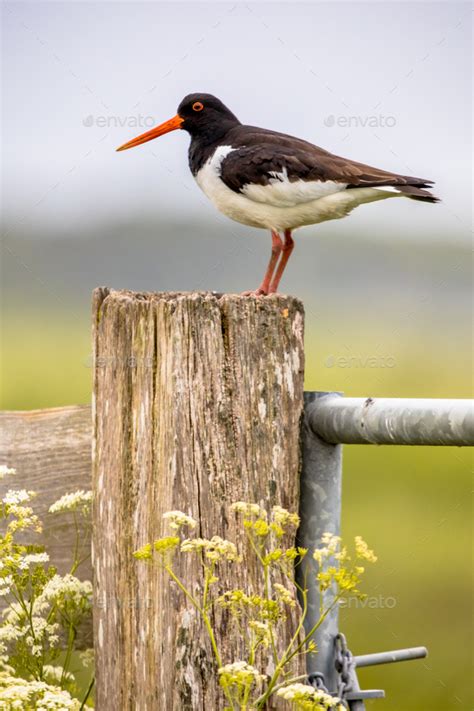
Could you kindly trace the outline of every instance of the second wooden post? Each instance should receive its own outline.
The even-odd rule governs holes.
[[[97,661],[96,707],[102,711],[215,710],[223,707],[206,631],[180,591],[158,570],[139,563],[132,556],[133,551],[163,534],[162,513],[178,509],[196,518],[201,537],[217,535],[236,541],[237,519],[228,512],[230,503],[240,500],[298,511],[299,431],[303,400],[303,307],[297,299],[277,296],[258,298],[202,293],[137,293],[99,289],[94,293],[95,357],[93,475],[95,498],[94,512],[93,561],[95,576],[95,642]],[[248,589],[258,574],[251,566],[237,566],[228,587]],[[218,639],[225,664],[239,659],[238,652],[227,647],[225,617],[221,619]],[[192,562],[180,574],[192,590],[200,574]],[[289,617],[279,647],[286,648],[295,629],[295,620]],[[300,656],[292,670],[304,674],[304,660]]]

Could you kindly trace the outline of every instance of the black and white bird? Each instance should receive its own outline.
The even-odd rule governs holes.
[[[242,124],[220,100],[212,95],[195,93],[185,97],[179,105],[176,116],[121,146],[118,152],[136,146],[179,128],[190,133],[189,166],[200,188],[221,212],[237,222],[271,231],[272,241],[271,257],[262,283],[256,291],[245,293],[259,295],[275,293],[294,246],[292,231],[299,227],[344,217],[360,204],[401,196],[432,203],[439,201],[427,188],[431,188],[433,181],[389,172],[337,156],[304,140],[285,134]]]

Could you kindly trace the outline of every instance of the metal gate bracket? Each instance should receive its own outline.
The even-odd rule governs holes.
[[[360,691],[348,692],[344,693],[344,699],[349,701],[378,698],[385,698],[385,694],[384,690],[364,690],[366,691],[358,690]]]
[[[335,667],[339,677],[336,693],[338,697],[346,703],[351,711],[364,711],[364,699],[384,698],[386,693],[382,690],[360,690],[359,683],[356,671],[357,667],[364,667],[427,657],[427,651],[425,647],[418,647],[357,656],[353,656],[349,649],[344,635],[340,632],[335,639]]]

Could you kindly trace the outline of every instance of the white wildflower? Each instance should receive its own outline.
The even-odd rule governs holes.
[[[241,513],[247,516],[253,516],[265,519],[267,518],[267,514],[265,510],[257,504],[240,501],[231,504],[231,510],[236,512]]]
[[[181,552],[195,552],[202,551],[207,559],[211,561],[217,561],[221,559],[225,559],[231,561],[236,561],[240,560],[235,544],[215,535],[212,539],[194,538],[196,539],[185,539],[181,545]]]
[[[27,570],[32,565],[46,563],[50,561],[49,555],[45,552],[39,552],[41,553],[28,554],[20,558],[18,565],[19,569],[23,570]]]
[[[83,602],[91,599],[92,593],[92,585],[90,581],[81,581],[70,573],[63,577],[57,574],[47,582],[41,594],[38,599],[42,601],[52,602],[57,604],[65,601],[79,607]]]
[[[310,708],[314,711],[324,711],[328,709],[335,709],[343,711],[344,707],[341,701],[338,697],[334,697],[320,690],[304,684],[298,683],[294,683],[279,689],[276,694],[284,699],[291,702],[298,707],[300,703],[302,708]]]
[[[5,476],[12,475],[16,474],[16,469],[8,467],[7,465],[0,465],[0,479],[3,479]]]
[[[93,666],[95,657],[93,648],[89,648],[79,653],[80,658],[84,667],[88,668]]]
[[[332,551],[336,551],[341,541],[341,537],[329,532],[322,533],[321,542],[326,546]]]
[[[268,647],[271,642],[271,631],[268,623],[263,622],[256,620],[250,620],[248,624],[249,627],[253,632],[255,636],[264,647]]]
[[[284,528],[285,526],[290,525],[296,527],[299,525],[300,519],[297,513],[291,513],[287,510],[279,506],[274,506],[272,509],[272,518],[275,523]]]
[[[314,551],[313,557],[318,563],[321,566],[325,560],[326,560],[337,555],[341,540],[341,537],[329,532],[326,532],[322,534],[321,540],[322,546]]]
[[[31,617],[27,616],[23,608],[17,603],[12,603],[3,613],[5,620],[0,626],[0,642],[10,643],[20,639],[24,639],[25,643],[31,648],[37,645],[46,643],[50,646],[55,646],[58,640],[58,635],[60,628],[59,622],[48,621],[49,604],[46,611],[42,610],[38,615],[38,604],[33,605]]]
[[[293,683],[278,690],[277,695],[282,697],[287,700],[293,700],[295,697],[300,695],[305,696],[309,696],[313,694],[314,688],[308,685],[300,683]]]
[[[239,558],[235,544],[218,536],[213,536],[205,552],[206,557],[211,560],[215,559],[224,558],[228,560],[238,560]]]
[[[54,687],[45,691],[43,697],[40,702],[37,703],[37,711],[50,711],[54,710],[59,711],[79,711],[81,707],[80,701],[71,697],[69,693],[56,687]]]
[[[204,550],[209,543],[209,540],[201,538],[196,538],[192,539],[186,539],[182,542],[180,547],[182,552],[196,552]]]
[[[2,612],[2,616],[8,621],[12,621],[13,622],[21,616],[22,609],[19,603],[15,602],[11,602]]]
[[[10,520],[8,524],[8,533],[13,534],[18,531],[23,530],[27,528],[31,528],[37,532],[41,532],[42,528],[41,523],[38,518],[34,513],[32,508],[28,506],[24,506],[14,503],[7,504],[7,515],[15,518],[17,520]]]
[[[179,530],[183,526],[187,526],[192,529],[196,528],[197,523],[193,518],[183,513],[184,512],[173,510],[175,511],[169,511],[163,514],[163,519],[168,520],[169,525],[172,530]]]
[[[28,502],[35,496],[35,492],[23,490],[9,490],[5,495],[1,501],[6,505],[20,505]]]
[[[64,670],[62,666],[44,665],[43,670],[44,675],[47,682],[53,684],[57,683],[60,684],[64,680],[67,682],[74,682],[75,678],[72,673]]]
[[[218,670],[219,678],[221,686],[226,687],[233,685],[247,685],[250,683],[259,683],[265,681],[266,676],[259,673],[255,667],[243,661],[239,661],[222,666]]]
[[[66,691],[41,681],[30,681],[12,676],[0,676],[0,709],[19,709],[21,710],[34,708],[37,711],[79,711],[81,707],[80,701],[71,697],[71,695]]]
[[[12,585],[14,581],[13,582],[13,577],[11,575],[7,575],[3,577],[0,577],[0,597],[3,597],[9,594]]]
[[[9,642],[14,641],[19,639],[23,636],[23,632],[21,628],[9,622],[0,626],[0,642]]]
[[[92,491],[77,490],[76,492],[70,493],[64,495],[49,507],[49,513],[56,513],[68,511],[80,511],[85,514],[89,512],[92,499]]]
[[[321,566],[324,561],[328,556],[329,558],[330,553],[328,548],[319,548],[314,551],[313,556],[314,560]]]
[[[274,586],[275,592],[279,602],[292,606],[296,605],[294,597],[290,591],[283,585],[279,583],[275,583]]]

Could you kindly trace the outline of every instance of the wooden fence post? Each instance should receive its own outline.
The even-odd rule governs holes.
[[[205,293],[137,293],[96,289],[93,307],[95,351],[93,482],[95,492],[93,550],[96,595],[94,619],[97,672],[96,707],[103,711],[215,711],[223,707],[215,674],[215,668],[204,628],[180,592],[161,572],[133,559],[132,551],[163,534],[161,513],[178,508],[198,520],[199,536],[219,535],[237,541],[239,521],[229,511],[230,503],[241,500],[298,511],[299,430],[303,401],[303,308],[298,299],[276,296],[261,299]],[[259,573],[250,565],[233,567],[228,587],[250,589],[256,585]],[[227,648],[226,617],[217,615],[218,637],[224,664],[240,659],[238,651]],[[192,562],[179,571],[189,587],[194,588],[200,573]],[[293,633],[295,620],[288,619],[279,645],[283,650]],[[304,673],[304,658],[295,658],[294,672]]]

